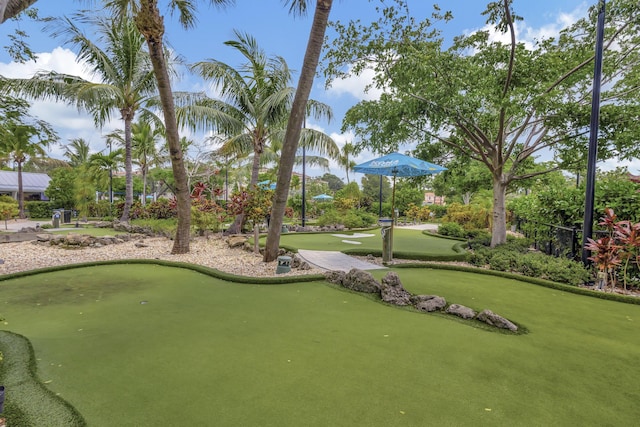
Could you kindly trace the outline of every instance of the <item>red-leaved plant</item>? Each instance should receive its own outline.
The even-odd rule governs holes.
[[[626,292],[627,287],[628,269],[630,262],[640,266],[640,223],[633,223],[629,221],[617,221],[617,217],[612,208],[607,208],[599,224],[607,229],[608,235],[597,240],[589,239],[584,249],[590,250],[593,254],[588,259],[594,262],[599,270],[604,275],[605,281],[605,290],[607,283],[611,283],[612,291],[616,284],[615,275],[615,269],[624,263],[623,270],[623,285]]]

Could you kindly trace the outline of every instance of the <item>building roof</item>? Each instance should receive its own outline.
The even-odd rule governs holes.
[[[51,179],[47,174],[23,172],[22,174],[23,186],[23,192],[28,193],[43,193],[48,186]],[[0,192],[18,192],[18,173],[13,171],[0,171]]]

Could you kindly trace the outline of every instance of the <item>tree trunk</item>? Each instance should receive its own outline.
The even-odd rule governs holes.
[[[19,219],[25,219],[24,204],[23,180],[22,173],[22,161],[17,161],[18,183],[18,199]]]
[[[491,248],[501,244],[506,243],[506,213],[505,202],[506,190],[508,183],[506,183],[501,175],[493,177],[493,210],[492,233]]]
[[[129,222],[130,212],[133,202],[133,182],[132,159],[132,131],[131,127],[133,116],[131,109],[122,109],[122,117],[124,121],[125,151],[125,201],[123,211],[120,220],[122,222]]]
[[[37,1],[35,0],[0,0],[0,23],[2,23],[9,19],[14,17],[22,11],[27,8],[31,5]]]
[[[164,25],[157,6],[157,0],[141,0],[140,10],[135,19],[137,25],[147,42],[151,60],[158,85],[158,89],[161,101],[165,124],[167,141],[175,183],[174,192],[177,202],[177,211],[178,221],[176,233],[171,253],[176,254],[188,253],[190,240],[191,203],[188,185],[188,178],[185,167],[176,118],[174,101],[164,53],[163,43]]]
[[[333,0],[317,0],[313,21],[303,63],[302,70],[295,95],[282,149],[277,181],[266,244],[264,258],[265,262],[274,261],[278,255],[280,237],[289,190],[290,182],[301,132],[301,128],[305,114],[306,106],[312,86],[321,52],[328,20]]]
[[[142,169],[143,189],[143,194],[142,205],[146,207],[147,191],[147,168],[145,165]]]

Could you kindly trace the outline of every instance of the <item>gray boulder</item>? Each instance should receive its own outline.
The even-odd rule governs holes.
[[[411,294],[403,287],[399,277],[396,272],[389,272],[383,277],[380,290],[381,294],[382,301],[392,304],[402,306],[410,305]]]
[[[456,304],[451,304],[446,310],[447,313],[455,315],[464,319],[471,319],[475,317],[477,313],[472,309],[468,307],[462,305]]]
[[[246,236],[240,235],[233,235],[228,238],[227,243],[230,248],[233,248],[243,246],[248,239]]]
[[[414,304],[417,309],[424,312],[432,312],[442,310],[446,305],[446,300],[442,297],[434,295],[419,295],[415,297],[429,297],[427,298],[414,298]]]
[[[354,268],[347,273],[343,283],[343,286],[349,289],[360,292],[367,293],[380,293],[381,286],[369,272]]]
[[[492,312],[491,310],[485,309],[477,315],[477,319],[490,325],[498,328],[505,329],[516,332],[518,330],[517,326],[507,319],[499,315]]]
[[[345,271],[335,270],[333,271],[328,271],[324,273],[325,278],[328,282],[336,284],[343,286],[346,275]]]

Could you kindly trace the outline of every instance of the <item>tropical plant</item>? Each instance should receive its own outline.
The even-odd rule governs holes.
[[[23,166],[28,159],[38,157],[44,157],[46,153],[45,148],[51,143],[57,140],[57,134],[47,122],[34,118],[27,113],[29,105],[26,101],[0,95],[0,157],[14,164],[17,170],[18,182],[18,214],[20,218],[25,218],[24,205],[23,176]]]
[[[197,74],[209,81],[218,89],[221,100],[202,99],[193,106],[182,109],[185,119],[197,115],[194,110],[201,111],[202,120],[210,123],[219,134],[228,135],[218,153],[224,156],[239,158],[253,155],[250,186],[258,185],[260,164],[275,162],[282,158],[281,151],[294,90],[291,86],[291,72],[284,58],[276,56],[269,58],[259,46],[255,38],[247,34],[235,31],[235,39],[224,43],[237,50],[247,61],[238,69],[215,59],[211,59],[196,63],[191,67]],[[321,132],[306,128],[302,144],[308,149],[319,149],[333,153],[338,150],[331,138]],[[330,116],[330,107],[312,100],[308,105],[309,112],[317,117]],[[237,232],[241,225],[242,217],[240,213],[229,232]]]
[[[129,211],[133,200],[131,146],[132,142],[131,126],[135,116],[156,93],[157,87],[148,53],[144,49],[144,38],[138,30],[132,19],[125,17],[120,19],[84,12],[80,12],[69,18],[61,18],[54,21],[51,26],[54,37],[62,37],[69,44],[77,48],[77,61],[86,63],[99,79],[98,83],[78,77],[55,72],[37,73],[29,79],[10,79],[5,82],[6,89],[37,99],[54,99],[74,103],[78,108],[90,111],[97,126],[102,126],[117,113],[124,123],[126,192],[125,197],[125,204],[121,220],[128,221]],[[86,24],[95,32],[89,36],[77,24]]]
[[[4,196],[0,196],[0,217],[4,220],[5,224],[5,230],[8,230],[7,221],[15,216],[19,214],[18,204],[16,200],[9,196]]]
[[[65,150],[64,155],[68,160],[69,165],[72,167],[78,167],[85,164],[89,161],[90,151],[90,146],[88,142],[82,138],[74,138],[67,144],[63,146]]]

